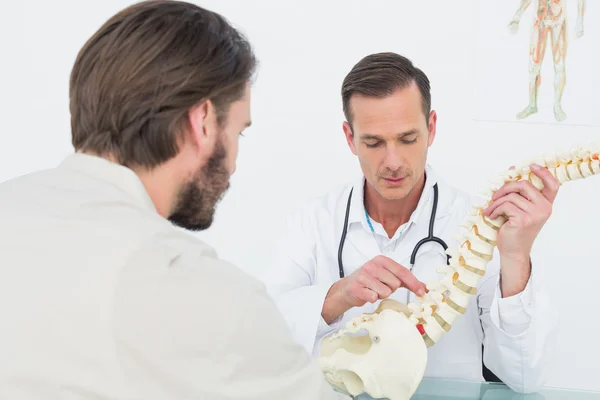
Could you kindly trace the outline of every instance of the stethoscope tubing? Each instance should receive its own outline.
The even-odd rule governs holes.
[[[444,249],[445,253],[448,247],[444,240],[435,236],[433,232],[439,197],[437,182],[433,187],[434,193],[434,199],[429,223],[428,236],[420,240],[415,246],[411,254],[410,263],[410,270],[414,265],[417,253],[421,246],[429,242],[434,242],[440,244]],[[349,194],[346,207],[344,224],[340,241],[338,248],[338,267],[340,280],[345,276],[342,259],[343,249],[347,233],[349,216],[353,190],[355,188],[352,188]],[[447,264],[449,264],[450,257],[447,253]]]

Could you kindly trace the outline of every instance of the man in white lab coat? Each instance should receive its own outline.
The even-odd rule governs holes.
[[[136,4],[116,15],[100,28],[78,54],[70,80],[72,139],[76,151],[56,167],[0,183],[0,398],[17,400],[64,399],[227,400],[338,399],[315,362],[294,339],[263,284],[218,258],[212,248],[180,229],[201,230],[211,226],[215,205],[226,189],[236,163],[239,135],[250,123],[249,83],[256,64],[249,43],[219,15],[184,2],[154,1]]]
[[[427,152],[436,135],[436,112],[431,110],[429,79],[405,57],[391,53],[369,55],[355,65],[343,82],[342,97],[346,119],[343,128],[349,147],[359,160],[363,175],[351,185],[344,185],[309,203],[291,215],[271,266],[263,277],[299,343],[317,356],[321,340],[361,313],[374,311],[381,299],[390,298],[406,303],[415,300],[415,292],[422,295],[423,283],[441,279],[435,269],[446,264],[447,255],[442,245],[432,241],[423,244],[411,259],[413,251],[418,242],[429,235],[430,217],[434,220],[433,235],[444,240],[450,248],[459,248],[455,238],[474,203],[482,204],[481,200],[447,185],[427,162]],[[543,181],[545,188],[541,192],[527,182],[508,184],[498,191],[485,214],[493,219],[504,214],[508,219],[499,232],[497,250],[465,314],[456,320],[451,330],[430,348],[426,376],[473,380],[484,380],[483,367],[492,380],[498,378],[517,392],[534,392],[544,383],[556,346],[556,316],[542,283],[544,268],[529,257],[536,237],[550,215],[559,183],[547,170],[538,170],[533,166],[534,173]]]

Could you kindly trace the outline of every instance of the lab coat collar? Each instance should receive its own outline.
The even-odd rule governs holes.
[[[367,230],[371,232],[366,219],[364,204],[364,187],[366,183],[366,179],[363,175],[353,186],[352,201],[349,216],[348,224],[359,223]],[[422,194],[419,200],[417,207],[411,216],[408,222],[409,225],[417,221],[425,206],[433,195],[433,188],[434,184],[439,182],[440,180],[433,168],[428,164],[426,164],[425,171],[426,179]],[[446,214],[440,209],[436,215],[436,219]],[[440,208],[441,204],[437,204]]]
[[[60,163],[59,168],[66,168],[106,182],[107,184],[115,186],[134,200],[138,204],[143,207],[154,212],[157,211],[145,187],[137,175],[130,169],[101,157],[80,153],[75,153],[68,156]]]

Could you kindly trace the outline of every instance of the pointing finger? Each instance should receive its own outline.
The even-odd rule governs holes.
[[[365,287],[360,287],[362,288],[357,289],[357,298],[358,298],[363,301],[371,303],[375,303],[379,298],[378,294],[370,289]]]
[[[393,292],[401,286],[401,282],[399,278],[398,278],[391,272],[385,268],[379,265],[379,268],[375,269],[372,273],[375,278],[387,285]]]
[[[374,277],[369,275],[363,275],[361,280],[359,282],[361,285],[371,290],[376,293],[380,299],[387,298],[392,294],[394,290],[383,283]]]
[[[401,281],[401,287],[404,287],[408,289],[419,296],[423,296],[425,293],[426,285],[418,280],[411,271],[387,257],[382,257],[376,260],[378,263],[391,272]]]

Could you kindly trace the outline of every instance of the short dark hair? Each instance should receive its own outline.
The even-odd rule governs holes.
[[[219,124],[225,120],[231,103],[242,98],[247,84],[251,79],[256,67],[256,60],[249,42],[220,15],[184,1],[153,0],[139,2],[124,9],[109,19],[85,44],[77,56],[70,78],[70,102],[72,143],[76,150],[111,156],[124,165],[152,168],[178,154],[178,139],[187,126],[188,111],[202,100],[212,100],[217,111]]]
[[[428,122],[431,109],[430,81],[423,71],[415,67],[408,58],[392,52],[384,52],[369,55],[361,59],[352,69],[344,79],[341,90],[344,114],[347,121],[352,125],[352,113],[350,107],[350,101],[353,94],[358,93],[366,96],[382,98],[392,95],[397,90],[406,88],[415,81],[420,92],[422,100],[422,109]]]

